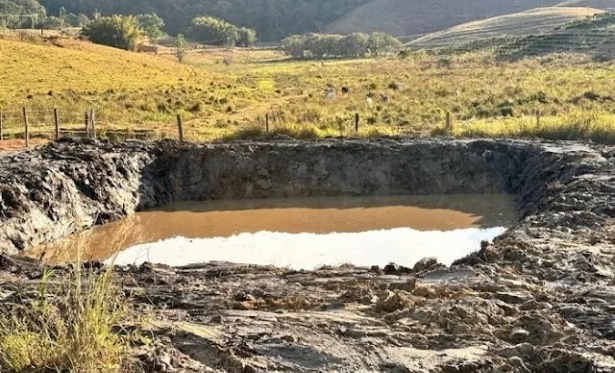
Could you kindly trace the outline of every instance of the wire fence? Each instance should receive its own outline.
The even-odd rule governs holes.
[[[103,115],[99,117],[95,109],[79,110],[61,110],[57,108],[37,108],[33,109],[24,107],[17,110],[0,110],[0,141],[23,140],[28,147],[31,139],[51,140],[63,137],[72,137],[105,138],[113,140],[138,139],[158,139],[165,138],[180,139],[179,128],[182,117],[178,116],[177,130],[173,131],[165,130],[148,129],[141,126],[127,123],[119,125]]]
[[[202,141],[203,137],[200,133],[198,124],[192,122],[186,125],[181,114],[175,115],[175,121],[162,124],[157,127],[152,127],[145,123],[118,123],[104,114],[99,116],[95,109],[79,110],[73,110],[53,108],[37,108],[33,109],[24,107],[18,110],[0,110],[0,149],[24,147],[29,147],[31,143],[39,143],[62,138],[81,138],[106,139],[114,141],[135,140],[149,140],[172,139],[182,141]],[[286,128],[276,115],[276,111],[269,113],[252,120],[250,130],[245,132],[245,137],[281,134],[287,133]],[[351,137],[359,134],[359,128],[370,128],[365,126],[365,118],[361,118],[358,112],[348,116],[348,121],[341,126],[339,136],[344,137]],[[389,125],[388,129],[395,130],[402,136],[412,136],[405,127]],[[451,114],[447,112],[445,128],[449,128],[452,122]],[[227,132],[241,131],[241,126],[231,129]]]

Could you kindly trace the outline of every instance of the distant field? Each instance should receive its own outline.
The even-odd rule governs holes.
[[[329,33],[369,32],[380,31],[389,33],[395,36],[420,35],[444,30],[465,23],[504,15],[517,13],[537,8],[555,6],[559,4],[562,0],[527,0],[505,1],[481,0],[434,0],[430,1],[418,0],[373,0],[368,3],[358,7],[329,25],[323,31]],[[582,5],[588,7],[601,8],[600,6]]]
[[[495,17],[483,20],[471,22],[456,26],[443,31],[432,33],[409,42],[406,46],[415,47],[434,47],[467,43],[483,39],[536,34],[551,30],[568,22],[588,17],[603,12],[602,10],[582,7],[552,7],[548,8],[540,8],[513,14]]]
[[[494,56],[486,53],[449,56],[429,56],[415,54],[404,60],[390,59],[314,62],[287,61],[275,50],[201,49],[190,51],[184,64],[177,63],[171,54],[151,55],[128,52],[69,39],[58,39],[52,43],[0,40],[0,63],[3,81],[0,85],[0,105],[4,118],[4,133],[9,139],[23,134],[21,106],[27,107],[33,136],[52,136],[52,107],[58,107],[62,130],[84,130],[84,111],[95,108],[99,135],[116,136],[124,130],[152,137],[177,137],[176,114],[183,116],[187,140],[207,140],[262,135],[267,113],[271,132],[306,138],[326,136],[354,135],[354,114],[360,114],[360,136],[395,135],[427,136],[441,133],[447,111],[452,113],[456,125],[450,135],[461,136],[486,135],[531,136],[536,109],[543,113],[542,122],[548,126],[549,136],[572,136],[595,139],[597,133],[609,141],[615,141],[603,134],[613,132],[615,107],[612,85],[615,77],[614,63],[594,63],[584,57],[560,56],[526,59],[512,63],[496,61]],[[327,87],[337,88],[335,98],[325,98]],[[380,93],[390,96],[390,103],[380,102]],[[373,95],[373,105],[364,101],[367,94]],[[340,91],[343,85],[351,91],[343,96]],[[583,126],[566,132],[569,126]]]

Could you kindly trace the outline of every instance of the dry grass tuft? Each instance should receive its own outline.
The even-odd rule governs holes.
[[[123,337],[114,330],[125,314],[125,307],[118,297],[116,290],[111,281],[111,267],[101,274],[96,274],[92,271],[82,274],[81,265],[77,265],[75,270],[60,284],[55,284],[50,281],[51,271],[45,274],[34,300],[13,306],[12,314],[0,319],[0,367],[12,372],[41,372],[45,371],[85,373],[120,372],[125,365],[125,349],[127,345]],[[50,287],[54,287],[52,294],[48,291]]]

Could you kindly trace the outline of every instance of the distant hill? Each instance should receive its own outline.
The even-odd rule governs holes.
[[[434,47],[473,42],[481,39],[496,38],[511,36],[519,36],[543,33],[575,20],[583,19],[605,11],[593,8],[577,7],[548,7],[540,8],[512,14],[494,17],[483,20],[470,22],[459,25],[412,40],[406,46],[413,47]]]
[[[563,6],[562,0],[517,0],[511,1],[475,0],[435,0],[431,1],[417,0],[373,0],[356,8],[325,27],[322,31],[328,33],[344,34],[357,31],[370,33],[376,31],[386,32],[395,36],[404,36],[421,35],[444,30],[451,27],[465,23],[503,15],[518,13],[537,8],[557,6]],[[573,7],[590,7],[601,9],[615,7],[615,0],[578,0],[578,4],[569,4]]]
[[[615,13],[602,13],[587,19],[574,21],[546,33],[515,38],[512,42],[498,46],[498,54],[503,57],[512,58],[522,58],[528,56],[541,56],[556,53],[578,53],[588,55],[598,60],[615,60]]]
[[[562,7],[582,7],[597,8],[606,10],[611,9],[615,9],[615,2],[611,0],[565,0],[555,6]]]

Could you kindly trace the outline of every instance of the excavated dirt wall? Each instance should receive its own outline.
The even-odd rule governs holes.
[[[97,142],[64,140],[41,148],[0,155],[0,252],[15,253],[33,246],[50,242],[84,228],[118,219],[137,210],[159,207],[170,201],[191,200],[353,195],[432,194],[461,193],[523,193],[526,189],[532,192],[520,200],[520,206],[525,209],[533,202],[533,193],[543,185],[549,175],[541,172],[554,160],[537,146],[530,143],[506,141],[467,141],[445,142],[433,140],[401,142],[388,141],[366,142],[290,142],[273,144],[251,143],[208,145],[179,144],[174,142],[115,144]]]

